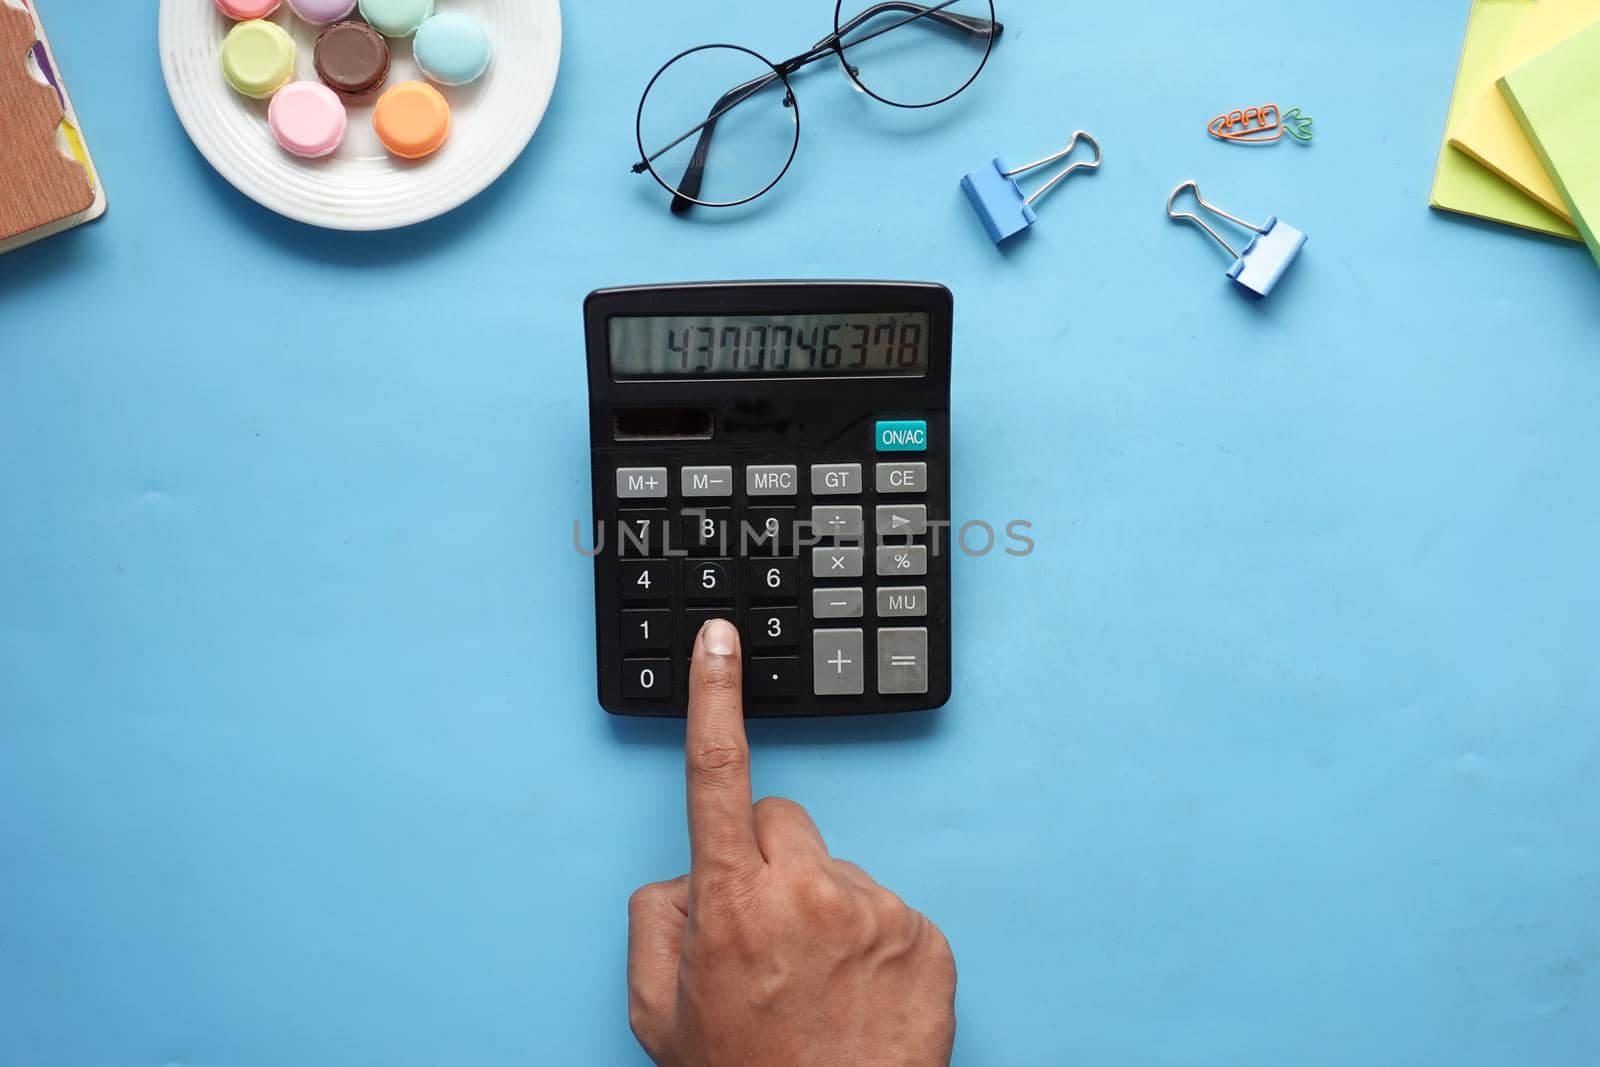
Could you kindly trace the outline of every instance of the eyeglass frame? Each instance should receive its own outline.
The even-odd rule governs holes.
[[[927,109],[947,102],[968,89],[983,71],[1005,26],[995,16],[993,0],[987,0],[992,17],[987,20],[943,11],[959,0],[946,0],[931,6],[904,0],[884,0],[862,12],[842,27],[839,22],[846,0],[836,0],[835,32],[805,51],[778,64],[748,47],[731,44],[708,44],[686,49],[667,61],[650,80],[642,94],[636,114],[636,139],[641,159],[630,168],[635,175],[648,171],[657,184],[673,196],[670,211],[682,215],[695,206],[718,208],[738,207],[756,200],[774,188],[788,172],[798,152],[800,133],[800,110],[789,76],[834,54],[854,84],[872,98],[887,105],[908,110]],[[926,17],[968,33],[987,35],[986,51],[969,77],[957,88],[936,100],[911,104],[888,99],[868,87],[859,77],[859,70],[847,60],[845,50]],[[704,201],[683,191],[688,186],[698,195],[717,119],[772,83],[774,76],[783,84],[783,105],[794,112],[794,135],[788,159],[775,177],[758,191],[737,201]],[[772,71],[727,91],[715,103],[708,118],[651,155],[643,143],[643,112],[651,91],[668,69],[689,55],[713,49],[726,49],[748,54]],[[655,170],[654,161],[697,133],[701,135],[678,189],[673,187]],[[881,13],[895,10],[916,12],[910,16],[846,46],[844,36]],[[743,90],[745,95],[729,100]]]

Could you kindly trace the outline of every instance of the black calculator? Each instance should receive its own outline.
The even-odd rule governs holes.
[[[685,716],[690,650],[702,624],[718,616],[736,622],[742,636],[746,716],[823,716],[926,710],[946,704],[951,688],[949,410],[953,302],[949,290],[937,284],[861,282],[745,282],[606,289],[586,299],[594,521],[593,542],[599,701],[607,711],[624,715]]]

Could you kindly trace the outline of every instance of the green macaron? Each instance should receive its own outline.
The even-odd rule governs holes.
[[[362,17],[375,29],[388,38],[406,38],[412,36],[435,12],[435,0],[360,0],[359,6]]]
[[[294,79],[298,48],[288,33],[275,23],[260,19],[238,23],[226,36],[221,51],[221,64],[225,78],[234,89],[245,96],[259,99],[269,97]]]

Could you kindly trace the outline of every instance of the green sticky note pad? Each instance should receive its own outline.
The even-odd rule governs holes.
[[[1440,150],[1430,202],[1434,208],[1498,222],[1576,241],[1580,236],[1576,228],[1449,143],[1447,138]],[[1496,75],[1495,59],[1535,8],[1535,0],[1474,0],[1461,56],[1457,80],[1452,93],[1447,127],[1453,126],[1460,114],[1484,91],[1494,91]]]
[[[1562,195],[1578,227],[1595,258],[1600,263],[1600,24],[1595,24],[1499,79],[1498,85]]]

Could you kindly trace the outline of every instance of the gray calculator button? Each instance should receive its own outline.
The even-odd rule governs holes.
[[[928,588],[921,586],[909,586],[905,587],[882,587],[877,590],[877,615],[881,618],[925,617],[928,613],[927,602]]]
[[[864,613],[864,590],[858,587],[853,588],[824,588],[812,590],[813,618],[825,619],[860,618]]]
[[[900,576],[911,577],[927,575],[927,548],[923,546],[891,546],[879,546],[876,550],[876,575],[889,577]]]
[[[814,693],[819,696],[841,696],[862,695],[864,691],[864,630],[859,629],[820,629],[813,632],[813,655]]]
[[[927,463],[879,463],[876,467],[876,489],[879,494],[900,494],[923,493],[927,487]]]
[[[834,579],[859,578],[863,576],[864,560],[864,549],[857,547],[817,547],[812,549],[812,573],[815,578]]]
[[[616,494],[619,499],[665,498],[668,494],[668,473],[665,467],[650,467],[648,468],[619,468],[616,473]]]
[[[877,631],[878,657],[878,693],[883,694],[924,694],[928,692],[928,630],[924,628],[882,628]]]
[[[921,536],[927,533],[927,507],[923,505],[880,505],[876,507],[875,525],[876,533],[881,536]]]
[[[820,464],[811,466],[811,488],[813,495],[821,496],[830,495],[859,495],[862,491],[862,465],[857,463],[850,464]]]
[[[692,466],[683,468],[681,475],[682,495],[687,498],[729,497],[733,495],[733,477],[732,468],[727,466]]]
[[[746,494],[753,497],[772,496],[791,496],[796,495],[798,488],[797,466],[793,465],[753,465],[746,468]]]
[[[864,530],[863,508],[859,506],[813,506],[811,514],[811,524],[813,533],[819,537],[827,537],[851,539],[860,538]]]

